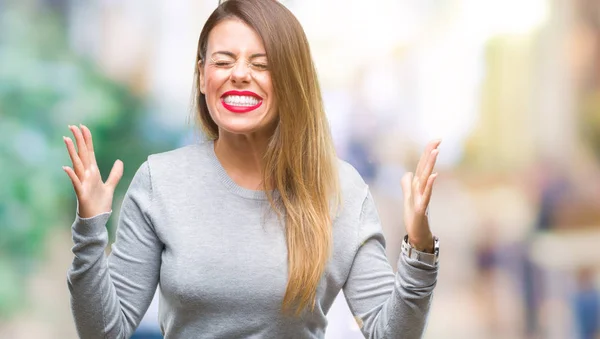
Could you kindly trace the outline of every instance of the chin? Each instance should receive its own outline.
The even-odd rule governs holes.
[[[263,133],[272,134],[274,129],[272,126],[275,119],[270,118],[264,115],[260,116],[242,115],[238,115],[230,116],[231,112],[225,116],[220,115],[218,119],[213,115],[213,119],[219,127],[219,129],[232,134],[241,135],[245,135],[259,133]]]
[[[229,133],[239,135],[245,135],[254,133],[258,131],[260,131],[260,129],[253,126],[233,126],[228,125],[224,126],[220,126],[221,129]]]
[[[267,132],[268,128],[265,124],[248,121],[243,121],[247,119],[235,119],[239,121],[222,121],[217,123],[220,129],[232,134],[243,135],[251,134],[263,131]]]

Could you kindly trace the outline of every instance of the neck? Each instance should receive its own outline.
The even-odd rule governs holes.
[[[230,177],[239,185],[245,188],[256,190],[262,190],[263,168],[263,157],[266,152],[269,140],[265,137],[259,137],[251,135],[238,135],[220,131],[219,137],[214,143],[215,154]]]

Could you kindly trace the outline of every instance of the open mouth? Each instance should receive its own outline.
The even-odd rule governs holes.
[[[263,101],[262,97],[255,93],[250,91],[229,91],[224,93],[221,97],[221,102],[224,107],[228,110],[234,113],[246,113],[254,110],[261,106]]]

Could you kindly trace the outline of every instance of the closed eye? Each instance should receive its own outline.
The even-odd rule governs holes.
[[[264,63],[251,63],[251,66],[254,68],[261,70],[266,70],[268,69],[268,65]]]
[[[213,61],[213,64],[217,66],[218,67],[229,67],[233,65],[233,62],[229,61]]]

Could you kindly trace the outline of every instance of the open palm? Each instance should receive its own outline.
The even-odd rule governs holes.
[[[119,160],[116,161],[106,182],[103,182],[101,175],[96,162],[91,132],[86,126],[80,125],[81,129],[76,126],[68,126],[75,139],[77,146],[77,151],[72,140],[68,137],[62,137],[65,143],[72,162],[73,167],[64,166],[63,169],[67,174],[71,180],[78,200],[78,213],[81,218],[88,218],[102,213],[111,211],[114,191],[123,174],[123,163]]]
[[[414,174],[411,172],[406,173],[402,179],[402,187],[404,194],[404,220],[409,241],[415,248],[429,252],[433,251],[433,236],[429,224],[427,212],[432,192],[433,185],[438,173],[432,173],[439,152],[438,147],[442,140],[436,140],[429,143],[426,148],[420,159]]]

